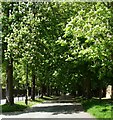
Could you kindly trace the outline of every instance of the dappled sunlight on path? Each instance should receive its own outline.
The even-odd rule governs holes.
[[[66,98],[63,102],[63,99],[60,99],[56,101],[47,102],[47,101],[43,103],[35,105],[31,108],[26,110],[23,112],[4,113],[3,116],[3,117],[8,118],[8,117],[13,118],[93,118],[92,116],[85,112],[84,112],[82,107],[80,103],[71,102],[73,103],[67,102],[65,103]],[[60,100],[62,101],[59,101]]]

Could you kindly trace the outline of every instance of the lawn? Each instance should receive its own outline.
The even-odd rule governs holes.
[[[2,112],[8,112],[21,111],[26,110],[24,109],[29,108],[34,105],[40,103],[44,101],[43,99],[38,99],[40,98],[37,99],[34,101],[29,100],[28,103],[28,105],[25,104],[25,101],[21,101],[17,102],[13,105],[12,106],[7,104],[1,105],[0,106],[1,108],[2,106]]]
[[[91,114],[97,118],[97,119],[101,118],[105,119],[105,118],[109,119],[107,118],[111,119],[113,116],[113,100],[102,100],[101,102],[97,99],[93,99],[89,100],[82,100],[82,104],[85,111]]]
[[[8,112],[21,111],[26,110],[24,109],[29,108],[34,105],[38,103],[40,103],[44,101],[45,100],[55,100],[59,98],[55,96],[46,97],[48,96],[43,96],[43,99],[39,98],[41,99],[38,98],[34,101],[30,100],[28,101],[28,105],[25,104],[25,101],[21,101],[17,102],[13,105],[12,106],[7,104],[1,105],[0,104],[0,108],[2,108],[2,112]]]

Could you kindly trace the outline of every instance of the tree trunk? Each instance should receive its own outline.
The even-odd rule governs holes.
[[[102,87],[100,85],[99,92],[99,99],[101,102],[102,96]]]
[[[91,80],[89,79],[87,79],[87,85],[86,92],[87,96],[86,94],[87,99],[90,99],[91,97]]]
[[[35,74],[33,70],[32,72],[32,80],[31,93],[31,99],[34,100],[35,100]]]
[[[113,83],[112,86],[112,91],[111,98],[113,101]]]
[[[46,92],[46,87],[44,83],[42,83],[41,86],[41,97],[42,99],[45,94]]]
[[[50,95],[53,95],[52,85],[51,87],[50,85]]]
[[[43,90],[43,84],[41,84],[41,98],[43,98],[43,93],[44,95]]]
[[[41,97],[42,99],[44,94],[43,91],[43,86],[41,86]]]
[[[26,91],[25,102],[26,106],[28,103],[28,63],[26,63]]]
[[[83,86],[80,85],[80,86],[82,89],[82,93],[83,99],[85,97],[86,99],[86,79],[83,79]],[[79,88],[78,89],[79,91]]]
[[[99,99],[101,102],[103,91],[103,86],[102,88],[103,84],[101,80],[100,79],[98,83],[99,85]]]
[[[50,94],[50,88],[48,84],[47,89],[47,95],[49,98]]]
[[[7,62],[6,74],[7,78],[6,78],[7,80],[6,85],[7,83],[6,88],[6,103],[12,105],[14,104],[14,100],[13,91],[13,60],[11,57],[11,60]]]

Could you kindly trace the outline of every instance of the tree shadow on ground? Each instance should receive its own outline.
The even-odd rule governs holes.
[[[26,107],[28,106],[16,104],[12,105],[5,104],[3,105],[2,106],[2,112],[9,112],[20,111],[24,111],[22,110],[28,108]]]
[[[34,112],[43,112],[52,113],[52,115],[65,114],[79,113],[79,112],[83,111],[83,109],[81,105],[77,105],[73,104],[69,105],[66,104],[62,105],[64,104],[59,105],[61,104],[55,105],[57,104],[53,105],[55,104],[51,105],[51,103],[49,106],[49,104],[45,106],[37,106],[22,112],[18,112],[8,113],[2,113],[5,115],[17,115],[25,113]]]

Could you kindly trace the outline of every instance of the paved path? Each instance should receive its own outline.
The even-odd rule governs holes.
[[[94,117],[87,113],[83,111],[83,109],[80,103],[70,102],[70,100],[66,101],[65,102],[66,98],[63,102],[63,99],[59,99],[58,101],[45,102],[40,104],[35,105],[30,109],[23,111],[25,112],[6,113],[2,115],[1,116],[1,117],[6,118],[28,118],[30,119],[28,120],[32,120],[29,118],[68,118],[68,119],[71,118],[89,118],[88,120],[90,120],[90,118],[93,118],[94,118]],[[95,120],[97,119],[92,119]],[[5,120],[4,118],[3,120]]]

